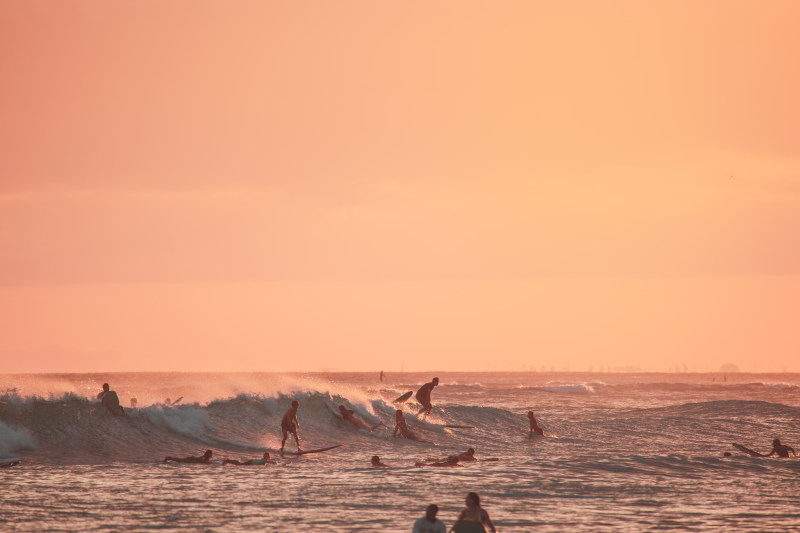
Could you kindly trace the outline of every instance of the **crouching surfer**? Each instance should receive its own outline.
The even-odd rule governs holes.
[[[211,458],[213,454],[212,450],[208,449],[203,455],[198,457],[190,456],[181,458],[170,456],[165,457],[164,462],[166,463],[172,461],[174,462],[185,463],[211,464]]]
[[[239,466],[246,465],[251,465],[258,466],[271,464],[271,457],[269,452],[264,452],[264,453],[261,459],[252,459],[245,461],[241,462],[237,460],[227,459],[223,460],[222,465],[235,465]]]
[[[110,413],[117,416],[126,416],[123,408],[120,404],[118,395],[115,391],[109,390],[109,384],[105,382],[102,386],[102,391],[97,396]]]

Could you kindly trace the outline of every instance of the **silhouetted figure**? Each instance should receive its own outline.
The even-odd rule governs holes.
[[[781,444],[780,439],[776,438],[773,441],[773,447],[771,451],[767,456],[768,457],[775,455],[782,458],[790,458],[789,452],[791,451],[794,456],[798,456],[796,452],[792,447],[785,445]]]
[[[413,527],[412,533],[446,533],[446,526],[442,521],[436,518],[439,509],[437,505],[432,504],[427,507],[425,516],[416,520]]]
[[[452,455],[441,461],[437,461],[425,462],[417,461],[414,466],[419,467],[451,467],[458,466],[459,460],[459,456],[455,455]]]
[[[299,426],[299,422],[297,418],[297,412],[299,408],[299,401],[294,399],[291,403],[291,407],[285,412],[281,422],[281,428],[283,437],[280,451],[282,456],[286,440],[289,434],[293,434],[295,438],[298,452],[302,451],[300,445],[298,432]]]
[[[529,411],[527,415],[530,425],[530,429],[529,438],[531,438],[535,435],[543,436],[543,429],[539,425],[536,419],[533,411]]]
[[[380,457],[376,455],[371,457],[371,466],[374,467],[388,467],[390,466],[382,462]]]
[[[408,439],[420,442],[428,442],[421,439],[409,429],[405,420],[403,410],[396,410],[396,425],[394,431],[394,436],[396,437],[398,433],[402,436]]]
[[[105,382],[102,386],[102,391],[97,396],[110,413],[116,416],[124,416],[125,414],[124,410],[119,403],[119,398],[116,392],[109,390],[109,384]]]
[[[131,398],[130,401],[130,407],[134,408],[137,407],[138,402],[137,398]]]
[[[417,415],[424,413],[426,415],[430,414],[432,408],[431,397],[431,393],[434,387],[438,385],[439,381],[439,377],[434,377],[431,382],[425,384],[419,388],[415,396],[415,397],[422,406]]]
[[[354,416],[354,411],[347,409],[344,405],[340,404],[338,407],[343,420],[349,422],[359,428],[368,430],[372,431],[384,423],[380,422],[372,427],[368,426],[366,423],[359,419]]]
[[[385,375],[383,371],[381,369],[379,378],[381,382],[383,382],[385,377]]]
[[[461,513],[453,528],[453,531],[458,531],[458,527],[460,523],[468,521],[475,521],[489,528],[494,533],[496,533],[496,529],[487,512],[480,506],[480,498],[478,494],[474,492],[469,492],[466,497],[466,507]]]

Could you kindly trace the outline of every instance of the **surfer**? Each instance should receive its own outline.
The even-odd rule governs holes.
[[[460,462],[472,462],[478,460],[474,456],[475,452],[474,448],[470,447],[467,451],[457,456]]]
[[[109,383],[103,383],[101,392],[97,396],[108,410],[111,413],[116,416],[124,416],[125,414],[124,410],[119,403],[119,398],[116,392],[109,390]]]
[[[351,423],[357,427],[361,429],[365,429],[371,431],[373,431],[380,426],[384,424],[380,421],[372,427],[368,426],[366,423],[359,419],[355,418],[353,410],[347,409],[344,405],[340,404],[338,407],[343,420]]]
[[[426,442],[417,437],[408,427],[402,410],[396,410],[396,425],[394,431],[394,436],[397,436],[398,432],[404,437],[408,439],[420,442]]]
[[[474,492],[469,492],[466,497],[466,508],[461,513],[458,519],[454,525],[452,531],[456,531],[460,523],[470,521],[474,521],[486,526],[494,533],[496,533],[496,529],[487,512],[481,507],[479,495]]]
[[[283,438],[280,450],[281,454],[283,455],[284,446],[288,436],[290,433],[294,435],[296,442],[298,452],[302,451],[300,445],[298,431],[300,425],[297,417],[297,413],[299,406],[299,401],[294,399],[291,403],[291,407],[287,410],[283,416],[281,423],[281,427]]]
[[[182,463],[194,463],[211,464],[211,459],[213,452],[209,448],[202,456],[196,457],[190,456],[181,458],[170,456],[165,457],[164,462],[166,463],[170,461]]]
[[[459,460],[459,455],[452,455],[441,461],[433,461],[428,463],[417,461],[414,466],[419,467],[423,467],[427,466],[434,467],[453,467],[458,466]]]
[[[417,415],[425,413],[425,415],[429,415],[432,409],[432,405],[430,396],[434,387],[438,385],[439,381],[439,377],[434,377],[431,382],[427,383],[420,387],[415,396],[415,397],[422,406]]]
[[[543,436],[543,429],[539,425],[536,419],[533,411],[528,411],[527,415],[530,425],[530,429],[529,438],[531,438],[535,435],[539,435]]]
[[[380,382],[383,382],[385,377],[385,374],[382,369],[379,376]]]
[[[371,467],[375,468],[378,467],[388,467],[390,466],[382,462],[380,457],[376,455],[371,457]]]
[[[771,451],[766,457],[770,457],[776,453],[778,457],[785,458],[790,458],[789,452],[791,451],[794,456],[798,456],[796,452],[792,447],[782,444],[778,438],[775,438],[772,443],[773,447]]]
[[[426,509],[425,516],[418,519],[414,522],[412,533],[446,533],[446,526],[442,521],[436,518],[439,509],[437,505],[431,504]]]
[[[225,465],[229,464],[238,466],[245,465],[253,465],[257,466],[271,464],[271,458],[269,452],[264,452],[264,453],[261,459],[252,459],[242,462],[237,460],[227,459],[223,460],[222,464]]]

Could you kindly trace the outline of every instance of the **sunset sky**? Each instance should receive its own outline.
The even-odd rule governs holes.
[[[423,2],[132,0],[2,0],[0,15],[0,372],[208,370],[594,370],[619,368],[717,370],[726,362],[750,371],[800,370],[800,1]]]

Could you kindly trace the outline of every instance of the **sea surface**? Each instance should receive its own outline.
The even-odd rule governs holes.
[[[766,453],[775,437],[800,450],[800,374],[544,373],[388,373],[383,382],[373,373],[261,374],[148,373],[0,375],[0,462],[20,458],[20,465],[0,469],[0,531],[135,531],[156,530],[231,531],[408,532],[430,502],[440,506],[439,518],[452,527],[468,491],[477,491],[500,532],[587,531],[796,531],[800,529],[800,459],[753,458],[730,446],[735,442]],[[343,444],[332,451],[299,457],[287,456],[271,466],[222,466],[223,458],[256,459],[266,450],[277,456],[281,441],[280,420],[292,399],[299,399],[300,435],[304,449]],[[434,409],[427,421],[416,417],[419,406],[413,399],[402,406],[411,427],[432,444],[393,437],[394,411],[392,400],[437,375],[441,381],[432,394]],[[474,446],[479,461],[452,468],[414,467],[414,462],[464,452]],[[95,397],[105,381],[117,392],[128,416],[113,417]],[[369,423],[385,423],[373,432],[357,429],[335,418],[332,411],[343,403]],[[214,453],[214,465],[163,463],[165,455],[199,455],[209,447]],[[533,409],[546,435],[529,440],[526,412]],[[372,469],[368,462],[376,454],[392,468]]]

